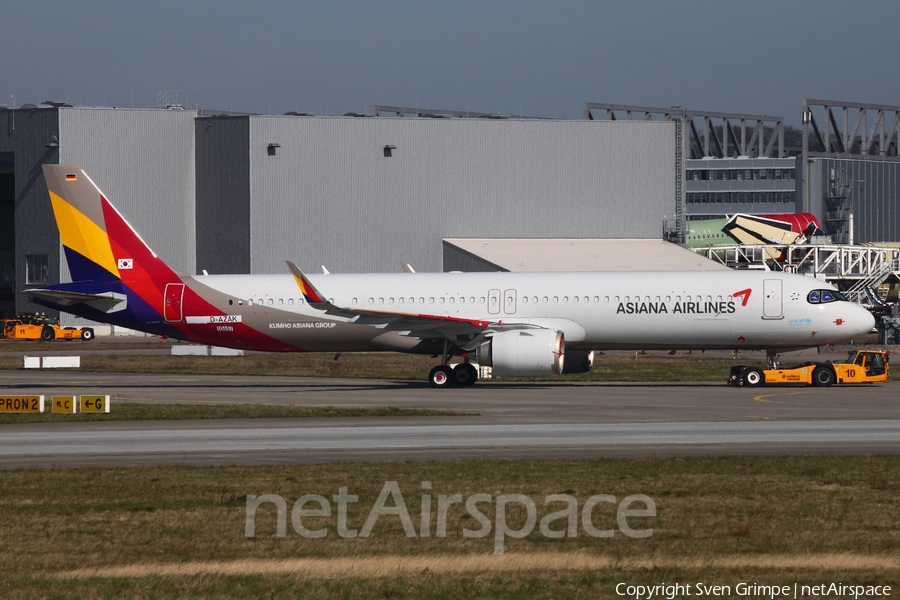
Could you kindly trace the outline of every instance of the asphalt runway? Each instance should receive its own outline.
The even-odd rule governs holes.
[[[388,406],[445,409],[467,414],[461,416],[214,420],[28,424],[0,426],[0,467],[195,464],[309,463],[348,460],[406,460],[489,457],[522,458],[577,458],[614,456],[835,453],[900,453],[900,383],[870,386],[732,388],[723,384],[481,383],[469,389],[435,390],[419,382],[278,377],[128,374],[31,371],[0,371],[0,394],[111,394],[113,411],[117,402],[174,403],[216,403],[245,402],[321,406]]]

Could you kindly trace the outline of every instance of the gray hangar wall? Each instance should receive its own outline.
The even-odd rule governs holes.
[[[195,174],[194,121],[197,115],[195,111],[141,109],[59,108],[59,164],[75,163],[82,167],[105,195],[155,252],[174,269],[191,274],[196,272]],[[61,245],[57,242],[60,267],[60,281],[71,281]],[[64,313],[61,318],[64,324],[80,324],[86,321]]]
[[[222,231],[241,214],[243,202],[249,210],[249,270],[254,273],[286,273],[285,260],[292,260],[305,269],[318,272],[321,264],[336,272],[397,272],[401,261],[410,262],[418,271],[442,271],[442,237],[496,237],[660,238],[663,218],[673,216],[675,201],[675,129],[670,122],[641,122],[305,117],[248,116],[249,199],[244,195],[241,178],[224,195],[198,190],[198,215],[210,202],[221,202]],[[241,149],[219,146],[215,160],[198,159],[198,185],[223,177],[244,160]],[[231,128],[216,135],[239,140],[244,134],[237,123],[214,119],[207,140],[200,134],[207,126],[198,118],[198,153],[214,150],[213,130]],[[232,238],[236,252],[229,260],[241,268],[242,232],[237,229]],[[203,238],[197,255],[208,257],[228,250],[219,244],[216,253],[205,251]],[[197,269],[209,268],[200,260]]]
[[[59,108],[59,164],[73,163],[80,165],[152,249],[174,269],[193,274],[196,268],[194,121],[197,115],[195,110]],[[71,280],[63,259],[63,281]]]
[[[900,162],[893,160],[869,160],[816,157],[810,159],[809,178],[810,210],[824,222],[828,211],[828,196],[832,194],[846,194],[845,204],[852,210],[854,218],[854,243],[900,242],[900,211],[897,204],[900,199]],[[846,190],[840,191],[842,185],[848,186]]]

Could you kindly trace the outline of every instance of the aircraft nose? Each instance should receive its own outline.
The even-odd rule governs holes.
[[[875,318],[869,310],[859,305],[854,305],[849,325],[851,325],[851,327],[855,336],[869,333],[875,325]]]

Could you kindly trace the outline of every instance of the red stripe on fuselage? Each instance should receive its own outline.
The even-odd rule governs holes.
[[[201,296],[161,259],[154,254],[105,198],[101,196],[106,229],[114,259],[132,259],[132,269],[119,269],[119,275],[124,284],[158,313],[160,322],[166,322],[162,312],[165,305],[165,286],[171,283],[186,283],[182,303],[182,316],[197,315],[222,316],[226,314]],[[235,323],[233,332],[223,333],[218,331],[214,325],[189,325],[181,321],[168,323],[176,328],[189,340],[207,344],[227,346],[237,345],[245,349],[276,351],[304,351],[262,333],[242,323]],[[240,344],[235,344],[235,340],[240,340]]]

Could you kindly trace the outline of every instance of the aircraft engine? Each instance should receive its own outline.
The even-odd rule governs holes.
[[[565,358],[564,367],[562,373],[567,374],[586,373],[592,370],[594,355],[594,351],[568,350],[565,354]]]
[[[521,376],[525,377],[553,375],[557,375],[564,371],[564,334],[557,330],[535,328],[500,332],[481,344],[476,351],[476,359],[479,364],[492,367],[494,376]]]

